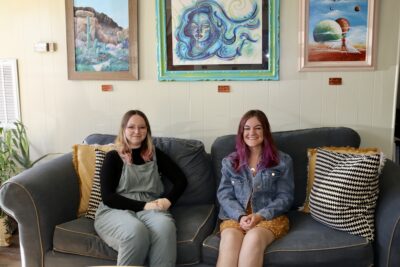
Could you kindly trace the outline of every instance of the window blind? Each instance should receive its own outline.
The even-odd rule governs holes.
[[[18,77],[17,66],[17,59],[0,59],[0,127],[8,127],[12,126],[13,122],[20,120],[20,114],[19,91]]]

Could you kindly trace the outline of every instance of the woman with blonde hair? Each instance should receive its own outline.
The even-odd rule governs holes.
[[[187,185],[186,177],[177,165],[164,153],[153,145],[149,122],[145,114],[138,110],[130,110],[123,116],[116,142],[117,149],[107,153],[100,174],[101,194],[102,200],[96,213],[95,222],[95,228],[97,233],[107,244],[118,252],[117,266],[135,265],[164,266],[175,266],[176,258],[176,229],[174,220],[168,210],[179,199]],[[169,192],[165,192],[160,173],[166,176],[173,185]]]

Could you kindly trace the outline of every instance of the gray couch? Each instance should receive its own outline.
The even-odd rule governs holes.
[[[369,243],[365,239],[332,229],[317,222],[309,215],[296,211],[302,205],[305,197],[307,170],[307,148],[323,146],[359,146],[361,137],[352,129],[340,127],[317,128],[273,133],[279,149],[291,155],[294,163],[295,185],[295,199],[292,210],[288,213],[291,223],[291,229],[288,235],[272,244],[265,252],[264,266],[380,266],[400,266],[400,167],[388,159],[380,177],[380,194],[376,211],[376,234],[374,243]],[[114,265],[117,253],[109,247],[96,235],[91,219],[76,217],[79,199],[79,190],[78,179],[72,164],[71,152],[58,158],[30,169],[12,178],[0,187],[0,206],[18,221],[21,249],[24,266],[30,267],[45,266],[73,266]],[[221,159],[234,150],[234,135],[226,135],[216,139],[211,148],[211,154],[206,153],[201,141],[160,137],[154,139],[155,145],[172,157],[188,177],[188,187],[172,211],[176,221],[178,232],[178,266],[214,266],[218,255],[219,238],[216,233],[217,209],[215,194],[220,177]],[[103,144],[112,142],[115,136],[95,134],[87,137],[85,142]]]

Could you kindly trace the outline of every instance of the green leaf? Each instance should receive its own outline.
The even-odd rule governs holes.
[[[18,132],[17,129],[11,129],[12,135],[14,136],[18,136]]]
[[[9,129],[1,127],[0,130],[0,183],[4,182],[24,169],[29,168],[33,165],[30,159],[29,142],[25,127],[21,122],[14,122],[14,128]]]

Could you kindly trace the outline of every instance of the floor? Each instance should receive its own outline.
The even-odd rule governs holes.
[[[0,247],[0,267],[21,267],[20,254],[18,234],[14,234],[12,237],[11,245],[8,247]]]

